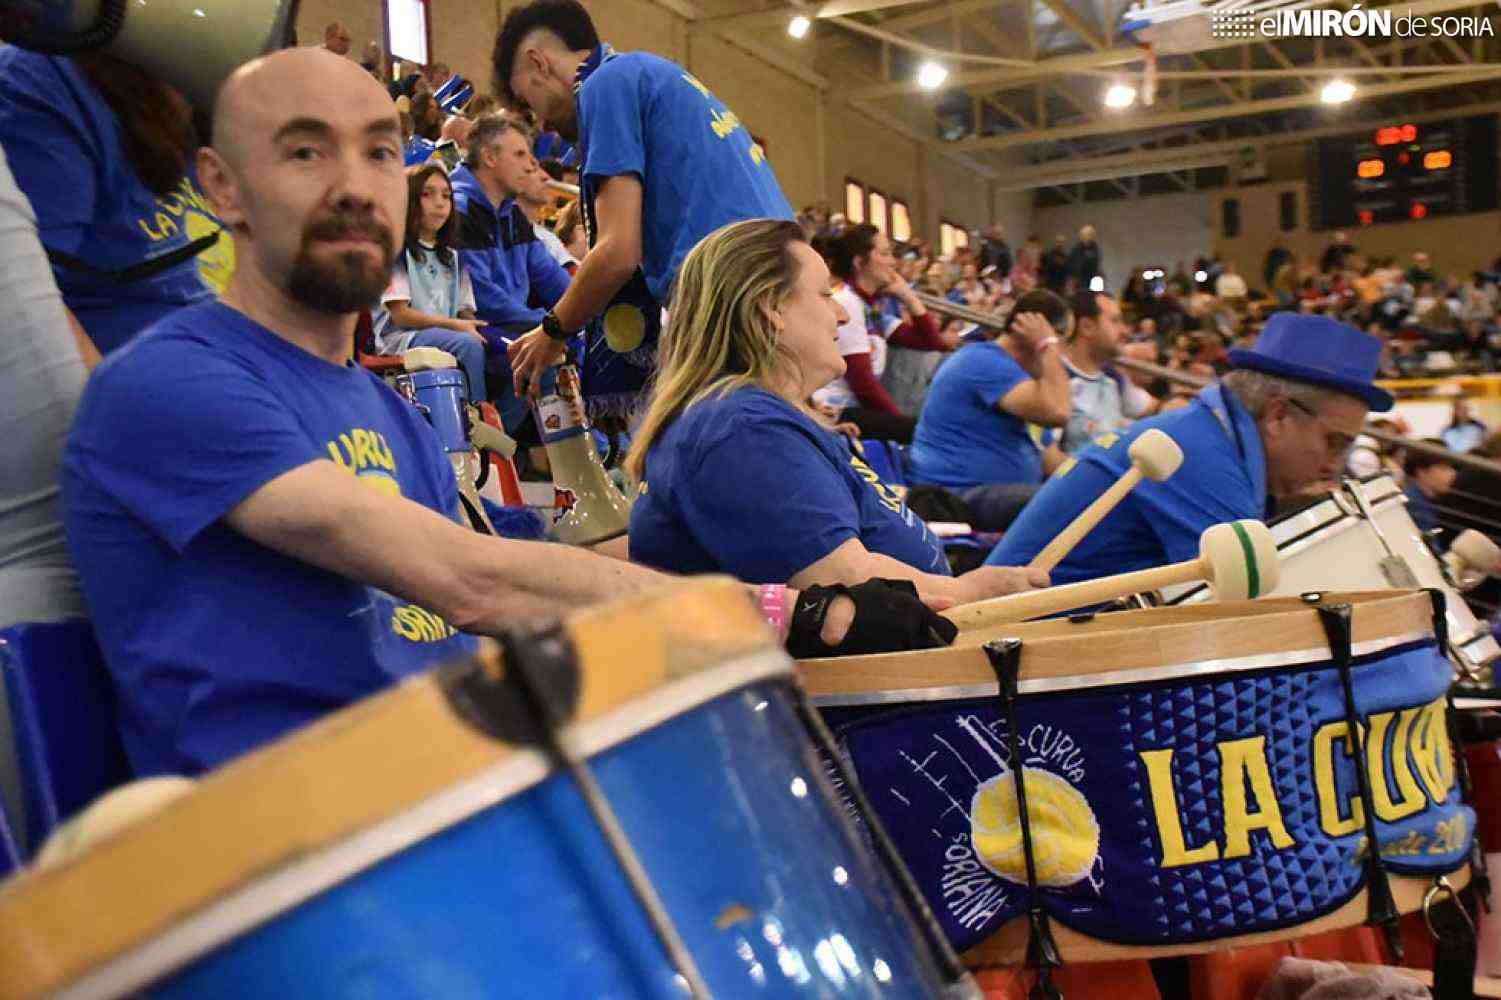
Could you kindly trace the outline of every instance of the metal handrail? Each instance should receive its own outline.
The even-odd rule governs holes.
[[[1362,433],[1374,439],[1412,451],[1434,455],[1458,466],[1465,466],[1501,476],[1501,463],[1465,454],[1440,446],[1367,427]],[[927,293],[917,292],[916,297],[927,309],[993,330],[1002,331],[1001,318],[996,315],[954,303]],[[1210,384],[1212,380],[1201,376],[1128,357],[1119,357],[1113,363],[1115,367],[1171,382],[1201,388]]]

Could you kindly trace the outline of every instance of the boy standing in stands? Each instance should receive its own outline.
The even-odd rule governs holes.
[[[608,364],[600,365],[586,354],[585,391],[591,397],[608,397],[607,409],[629,410],[653,368],[660,311],[684,256],[707,234],[739,219],[795,217],[762,150],[733,112],[681,66],[646,52],[618,53],[600,40],[586,9],[576,0],[536,0],[508,14],[494,49],[495,80],[513,106],[530,108],[537,118],[582,149],[581,186],[591,246],[569,289],[536,328],[514,344],[510,352],[517,390],[535,392],[545,369],[562,361],[567,341],[597,316],[604,320],[587,341],[596,358],[608,352]]]

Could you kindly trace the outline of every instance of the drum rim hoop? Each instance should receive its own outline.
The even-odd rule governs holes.
[[[1018,682],[1018,693],[1024,695],[1096,691],[1182,679],[1208,682],[1236,674],[1316,664],[1328,660],[1331,651],[1326,646],[1219,660],[1190,661],[1113,672],[1037,678]],[[955,700],[996,696],[998,689],[995,681],[981,684],[925,688],[890,689],[856,694],[815,695],[811,700],[820,708],[869,706]],[[1431,633],[1411,632],[1353,644],[1351,652],[1357,660],[1407,646],[1418,647],[1435,644]]]

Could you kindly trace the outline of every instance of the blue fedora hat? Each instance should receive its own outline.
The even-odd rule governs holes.
[[[1254,370],[1332,389],[1363,400],[1372,411],[1385,412],[1395,404],[1392,395],[1374,384],[1382,345],[1379,340],[1353,327],[1324,316],[1279,312],[1269,318],[1255,344],[1249,349],[1233,349],[1228,352],[1228,361],[1233,368]]]

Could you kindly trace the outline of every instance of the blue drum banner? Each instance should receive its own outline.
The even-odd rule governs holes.
[[[590,417],[611,416],[629,417],[637,407],[654,370],[661,322],[661,308],[649,291],[639,269],[632,278],[616,295],[604,312],[590,323],[586,331],[581,366],[583,395]]]
[[[1005,715],[997,697],[824,710],[871,801],[956,948],[969,948],[1025,912],[1028,896],[1013,768],[1022,767],[1041,895],[1052,918],[1079,932],[1121,945],[1185,943],[1282,928],[1311,921],[1347,903],[1365,885],[1365,808],[1373,808],[1381,854],[1392,872],[1421,875],[1452,871],[1468,859],[1474,814],[1460,803],[1444,700],[1453,673],[1430,640],[1353,659],[1353,678],[1373,802],[1362,802],[1339,672],[1330,662],[1025,696],[1016,703],[1023,760],[1011,760]]]

